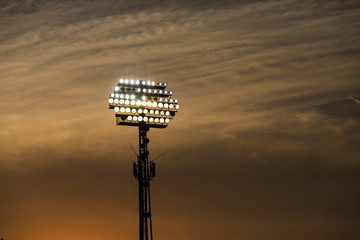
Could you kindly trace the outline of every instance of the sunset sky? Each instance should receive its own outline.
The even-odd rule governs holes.
[[[154,240],[360,240],[360,1],[346,1],[286,0],[280,1],[220,0],[61,0],[0,0],[0,238],[7,240],[138,240],[138,207],[137,182],[132,175],[132,163],[137,159],[129,144],[138,147],[138,128],[115,125],[114,111],[108,109],[108,97],[120,77],[165,82],[180,102],[181,109],[167,129],[150,129],[150,160],[168,150],[164,156],[157,160],[157,176],[151,183],[151,194]]]

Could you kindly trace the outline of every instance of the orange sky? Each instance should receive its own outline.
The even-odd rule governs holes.
[[[360,4],[356,1],[213,1],[209,0],[191,1],[114,1],[3,0],[0,4],[0,235],[6,240],[108,239],[127,240],[138,238],[137,182],[132,175],[132,162],[137,160],[129,145],[137,146],[137,128],[115,126],[114,112],[108,109],[107,98],[120,77],[168,82],[169,88],[180,101],[181,109],[167,129],[150,129],[150,160],[168,150],[166,155],[157,161],[157,176],[151,185],[154,239],[179,240],[265,240],[360,239],[360,213],[359,209],[360,109],[359,54]]]

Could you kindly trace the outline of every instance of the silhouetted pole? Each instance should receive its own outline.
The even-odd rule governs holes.
[[[139,185],[139,240],[153,240],[151,213],[150,190],[150,182],[155,176],[155,163],[148,160],[149,153],[147,145],[150,142],[146,135],[150,128],[166,128],[173,117],[180,107],[178,99],[172,99],[173,91],[166,91],[167,83],[148,81],[130,79],[119,79],[119,83],[115,85],[113,91],[108,98],[109,109],[114,109],[117,125],[134,126],[139,128],[139,155],[137,161],[133,163],[133,175],[138,179]]]
[[[134,169],[135,176],[138,180],[139,184],[139,240],[149,240],[149,234],[150,236],[150,240],[152,240],[152,226],[151,213],[150,190],[150,181],[154,174],[151,173],[150,164],[148,158],[149,153],[147,145],[149,143],[149,139],[147,137],[147,132],[149,131],[149,127],[144,124],[139,126],[139,157],[136,166],[137,171]]]

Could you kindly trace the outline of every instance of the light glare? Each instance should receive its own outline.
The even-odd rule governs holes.
[[[121,121],[127,120],[134,123],[127,125],[139,126],[140,122],[146,122],[143,124],[153,124],[152,127],[166,127],[179,108],[178,99],[172,99],[173,91],[165,90],[168,84],[165,82],[156,82],[148,80],[144,81],[137,79],[124,79],[120,78],[118,84],[114,86],[113,91],[108,99],[109,106],[117,113],[121,112]]]

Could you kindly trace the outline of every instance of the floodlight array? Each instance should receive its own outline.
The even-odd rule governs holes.
[[[161,83],[163,82],[156,83],[153,81],[132,80],[126,79],[120,79],[118,84],[114,86],[113,92],[109,95],[109,108],[115,110],[116,121],[118,125],[128,125],[133,126],[146,125],[150,127],[163,128],[167,127],[171,119],[173,118],[180,107],[178,99],[173,99],[173,91],[166,91],[167,83]]]

